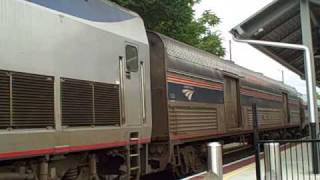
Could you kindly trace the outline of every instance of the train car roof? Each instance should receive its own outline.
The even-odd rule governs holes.
[[[92,27],[94,27],[100,30],[111,32],[114,34],[146,44],[148,43],[144,25],[142,18],[137,14],[124,8],[119,6],[116,4],[106,0],[40,0],[27,0],[23,1],[19,0],[15,0],[19,3],[25,3],[26,6],[31,5],[40,7],[53,13],[57,13],[61,17],[67,17],[72,19],[80,23],[83,23]]]
[[[169,61],[178,61],[182,67],[185,64],[190,64],[193,66],[200,66],[204,71],[211,70],[217,70],[225,74],[233,75],[246,80],[265,87],[276,89],[276,88],[288,91],[293,93],[297,93],[296,89],[290,86],[286,85],[279,81],[269,78],[265,76],[261,73],[255,72],[236,64],[232,61],[224,60],[219,57],[205,51],[199,49],[166,36],[159,33],[153,32],[149,32],[158,35],[164,44],[167,53],[169,57],[170,55]]]

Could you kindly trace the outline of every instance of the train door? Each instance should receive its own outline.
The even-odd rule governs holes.
[[[283,114],[284,122],[286,123],[290,123],[289,111],[288,100],[288,95],[286,93],[282,93],[283,110]]]
[[[141,100],[142,96],[141,75],[141,71],[139,57],[139,52],[137,46],[132,45],[128,43],[125,47],[125,54],[124,59],[122,59],[121,69],[122,73],[120,74],[122,82],[122,118],[126,125],[131,126],[136,126],[142,124],[142,104]]]
[[[237,79],[227,76],[225,76],[224,81],[224,100],[225,114],[225,118],[226,126],[227,130],[230,130],[240,128],[241,122],[240,118],[241,118],[239,109],[240,105],[239,92],[239,84]]]

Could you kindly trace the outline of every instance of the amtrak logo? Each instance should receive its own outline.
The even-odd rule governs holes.
[[[190,101],[191,101],[193,96],[195,92],[193,88],[189,87],[185,87],[182,91],[182,92],[186,98]]]

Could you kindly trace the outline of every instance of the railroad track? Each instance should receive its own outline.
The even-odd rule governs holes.
[[[252,145],[243,145],[239,144],[241,145],[236,145],[227,147],[223,149],[223,164],[228,164],[250,156],[254,154],[254,149]]]

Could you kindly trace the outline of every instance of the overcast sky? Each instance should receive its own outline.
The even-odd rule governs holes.
[[[229,59],[229,40],[233,39],[229,32],[232,28],[249,17],[269,3],[273,0],[241,0],[243,1],[235,0],[203,0],[200,4],[195,6],[196,13],[197,17],[201,15],[203,11],[208,10],[212,10],[221,19],[221,23],[216,29],[221,33],[221,37],[223,38],[224,47],[226,48],[226,55],[225,59]],[[237,64],[258,72],[260,72],[267,76],[277,80],[281,81],[282,77],[281,72],[283,69],[284,75],[285,83],[290,85],[296,88],[301,94],[306,94],[306,86],[304,81],[302,81],[300,77],[294,73],[254,48],[248,45],[240,43],[232,42],[232,53],[233,61]]]

